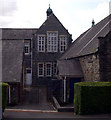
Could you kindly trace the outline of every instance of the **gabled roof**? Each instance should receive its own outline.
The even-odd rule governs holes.
[[[111,15],[109,15],[109,16],[102,20],[97,24],[86,31],[76,39],[70,48],[62,55],[60,59],[68,59],[82,56],[87,55],[94,53],[98,51],[98,45],[99,47],[98,41],[99,43],[98,38],[99,37],[105,37],[109,32],[110,31],[109,26],[111,23],[111,18],[110,20]]]
[[[40,27],[37,32],[42,34],[43,32],[43,34],[47,32],[45,31],[57,31],[62,33],[63,34],[69,34],[68,31],[62,24],[54,14],[53,12]]]
[[[74,77],[83,77],[83,73],[80,65],[80,62],[76,60],[59,60],[58,59],[57,64],[59,71],[59,75],[62,76],[66,76],[69,77],[67,76]]]
[[[27,39],[31,39],[33,35],[37,30],[38,29],[32,28],[28,29],[30,28],[2,28],[2,39],[5,40],[15,40],[20,39],[18,40],[22,39],[20,40]]]

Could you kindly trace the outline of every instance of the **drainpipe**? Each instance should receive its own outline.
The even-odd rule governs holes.
[[[23,91],[24,89],[24,64],[23,66]]]
[[[64,78],[64,102],[66,102],[66,75]]]
[[[31,40],[31,83],[32,81],[32,43],[33,45],[32,41],[32,37]]]

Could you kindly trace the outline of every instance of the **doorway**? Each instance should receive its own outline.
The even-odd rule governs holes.
[[[70,78],[70,95],[69,99],[70,103],[73,103],[74,101],[74,84],[78,82],[81,82],[81,78]]]
[[[31,70],[32,69],[28,68],[26,70],[26,86],[31,86],[32,84],[31,74]]]

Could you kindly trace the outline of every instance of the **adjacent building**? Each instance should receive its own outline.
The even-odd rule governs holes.
[[[62,78],[66,77],[66,84],[67,82],[66,90],[67,88],[66,92],[68,92],[67,96],[65,96],[67,99],[67,101],[75,99],[73,98],[75,97],[70,95],[73,93],[74,95],[74,84],[75,82],[86,81],[84,82],[89,82],[94,81],[92,82],[101,81],[110,81],[111,73],[111,62],[110,58],[111,56],[111,52],[110,47],[111,49],[110,38],[110,34],[111,28],[110,30],[111,18],[110,20],[111,16],[110,14],[109,16],[105,18],[95,25],[94,26],[94,21],[92,21],[92,27],[90,28],[82,34],[76,39],[68,50],[62,55],[58,61],[58,64],[59,74]],[[73,83],[73,85],[71,87],[70,83]],[[69,66],[73,66],[71,67],[67,67],[67,65]],[[64,69],[64,72],[62,72],[62,69]],[[80,72],[81,71],[83,72]],[[70,97],[67,97],[68,96]]]

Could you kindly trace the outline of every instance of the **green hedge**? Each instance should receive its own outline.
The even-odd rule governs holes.
[[[111,113],[111,82],[81,82],[79,83],[75,83],[74,88],[74,112],[77,114],[83,115],[86,114],[96,114],[107,113]]]
[[[2,112],[4,112],[4,110],[7,104],[8,94],[8,84],[6,83],[1,83],[0,81],[0,100],[2,100]],[[2,97],[2,98],[1,99],[1,97]]]

